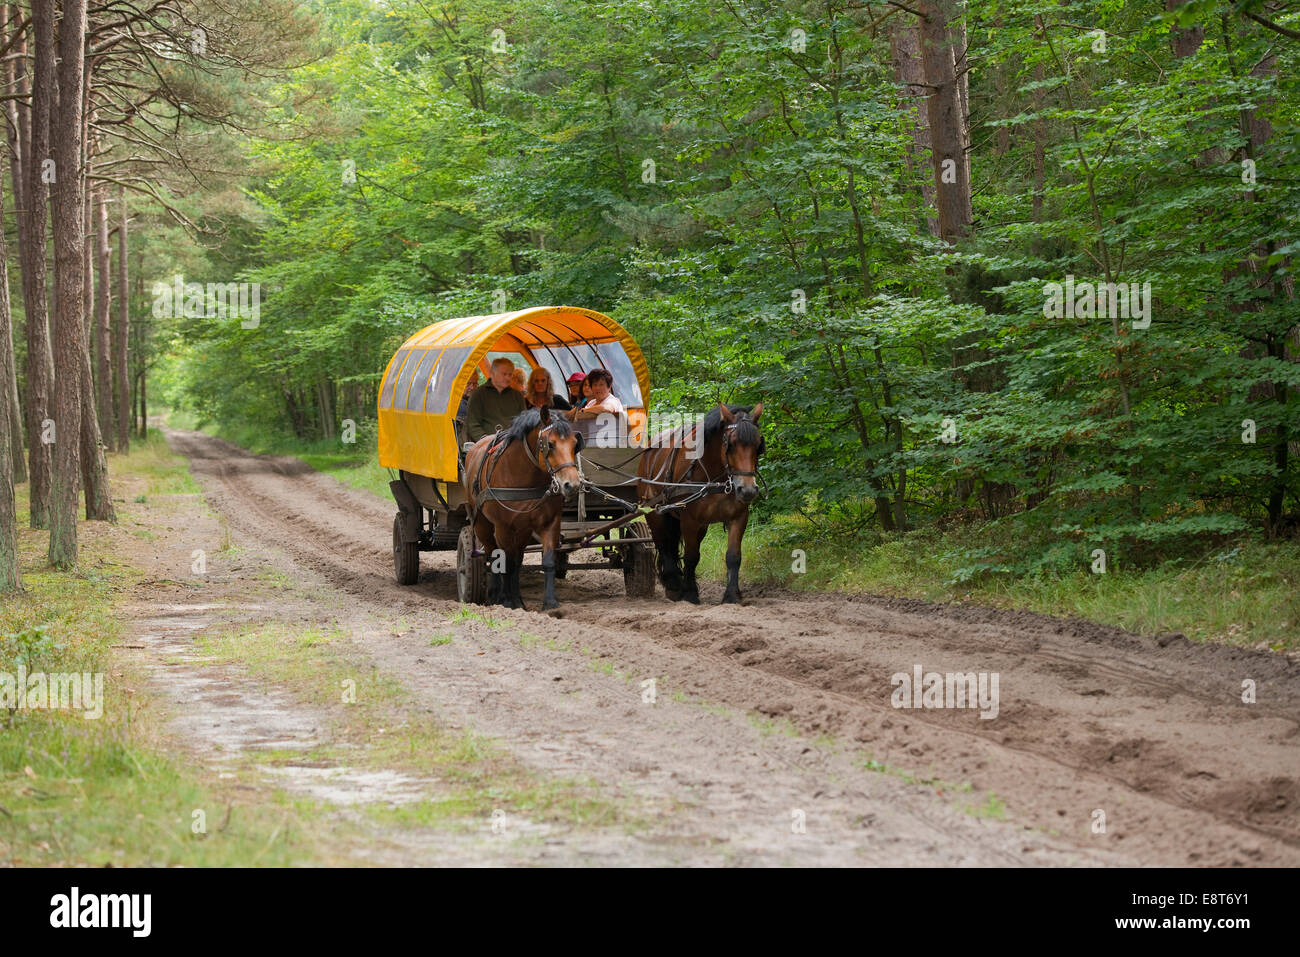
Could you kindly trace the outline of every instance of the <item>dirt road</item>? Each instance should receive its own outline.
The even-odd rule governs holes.
[[[661,860],[664,847],[680,847],[683,862],[878,864],[1300,865],[1300,669],[1290,659],[1261,652],[1193,645],[1178,636],[1142,637],[1106,627],[984,608],[838,595],[809,596],[748,585],[745,606],[719,606],[721,584],[702,583],[700,607],[624,597],[620,573],[577,571],[559,585],[562,619],[531,612],[501,613],[529,643],[490,629],[474,629],[442,648],[429,648],[428,631],[457,611],[453,552],[423,553],[420,583],[402,588],[393,581],[390,546],[393,505],[288,460],[258,457],[200,433],[170,432],[171,441],[237,539],[282,551],[288,566],[346,596],[349,608],[414,623],[417,634],[369,633],[364,647],[374,663],[436,709],[499,739],[522,761],[548,772],[588,776],[613,791],[655,800],[662,809],[647,829],[607,852],[626,864]],[[912,675],[917,665],[925,672],[997,675],[997,709],[898,709],[891,702],[894,674]],[[657,678],[656,702],[643,704],[642,679]],[[526,579],[524,600],[538,609],[540,583]],[[1253,682],[1255,703],[1243,703],[1243,682]]]

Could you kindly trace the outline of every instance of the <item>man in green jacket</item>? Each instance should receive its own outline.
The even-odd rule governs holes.
[[[511,386],[511,377],[514,367],[508,358],[500,357],[492,361],[490,380],[475,389],[470,398],[466,413],[466,435],[469,441],[476,441],[483,437],[492,435],[500,428],[506,428],[517,415],[527,409],[523,394]]]

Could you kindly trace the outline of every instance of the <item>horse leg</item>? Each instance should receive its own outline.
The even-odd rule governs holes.
[[[493,523],[480,511],[475,518],[474,525],[475,534],[485,553],[481,559],[487,567],[489,576],[486,602],[490,606],[500,602],[503,594],[503,584],[504,576],[492,570],[493,566],[493,553],[497,548]]]
[[[739,586],[739,572],[741,564],[741,544],[748,520],[748,508],[728,523],[728,545],[725,559],[727,570],[727,584],[722,603],[739,603],[743,598]]]
[[[517,531],[511,527],[499,541],[504,561],[505,570],[502,576],[502,587],[501,604],[508,609],[522,608],[522,601],[519,596],[518,583],[519,566],[522,562],[522,553],[523,549],[519,547]]]
[[[707,522],[694,520],[684,515],[682,521],[682,537],[685,545],[683,560],[683,583],[681,599],[695,604],[699,604],[699,598],[696,571],[700,558],[700,546],[709,526]]]
[[[523,553],[517,555],[508,555],[506,561],[507,566],[506,581],[507,600],[504,605],[509,608],[525,609],[520,590],[520,573],[523,560]]]
[[[682,585],[679,545],[681,536],[681,524],[678,518],[670,514],[652,512],[646,517],[656,548],[656,563],[659,580],[664,587],[666,597],[670,600],[680,600]]]
[[[560,519],[558,515],[555,520],[543,530],[541,537],[543,550],[542,555],[542,564],[545,582],[544,591],[543,610],[549,610],[559,607],[555,592],[556,569],[557,563],[555,550],[559,544],[560,534]]]

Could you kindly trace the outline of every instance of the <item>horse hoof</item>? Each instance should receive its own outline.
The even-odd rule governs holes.
[[[739,604],[741,601],[741,597],[737,594],[732,594],[728,593],[723,596],[721,604]]]
[[[700,602],[698,592],[691,592],[693,593],[684,594],[682,600],[698,605]]]
[[[665,588],[665,597],[669,600],[674,602],[682,600],[682,597],[680,591]]]
[[[542,610],[548,612],[557,608],[558,608],[558,601],[549,601],[543,603]]]

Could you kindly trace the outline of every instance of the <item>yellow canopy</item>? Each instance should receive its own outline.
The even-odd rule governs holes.
[[[380,465],[451,482],[458,481],[457,435],[454,424],[471,374],[488,372],[487,360],[491,352],[522,356],[533,369],[540,365],[551,371],[556,390],[563,394],[569,373],[600,367],[609,369],[615,380],[614,392],[628,410],[629,431],[635,441],[645,424],[645,405],[649,390],[648,368],[640,348],[630,334],[609,316],[582,307],[540,306],[502,314],[451,319],[428,326],[407,339],[387,365],[378,396],[378,451]]]

